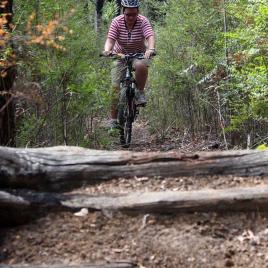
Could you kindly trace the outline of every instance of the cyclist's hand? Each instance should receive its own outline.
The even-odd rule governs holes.
[[[153,49],[147,49],[144,55],[144,58],[147,59],[148,59],[155,55],[155,50]]]
[[[112,55],[112,51],[103,51],[102,54],[103,56],[107,57]]]
[[[147,49],[144,55],[145,60],[146,59],[149,59],[151,56],[151,51]]]

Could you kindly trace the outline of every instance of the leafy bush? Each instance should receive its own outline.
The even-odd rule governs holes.
[[[167,5],[165,21],[155,27],[157,39],[157,47],[158,55],[154,60],[151,72],[150,86],[151,104],[148,110],[149,115],[152,120],[152,128],[164,133],[171,126],[182,130],[191,128],[192,132],[202,130],[198,126],[200,119],[200,110],[204,109],[208,110],[208,103],[199,101],[208,98],[204,90],[197,95],[196,86],[199,80],[203,78],[214,66],[215,62],[219,62],[223,56],[223,52],[218,42],[219,30],[221,22],[219,12],[211,5],[211,1],[190,1],[174,1],[170,0]],[[187,69],[191,66],[193,67],[188,73]],[[204,126],[208,122],[203,122]]]
[[[268,41],[267,37],[268,33],[268,7],[266,1],[253,1],[249,2],[239,1],[236,3],[231,3],[227,6],[232,16],[232,20],[234,25],[226,35],[229,41],[230,59],[230,86],[236,97],[228,99],[232,110],[231,119],[229,130],[239,130],[246,135],[251,135],[253,140],[258,136],[267,135],[262,131],[262,127],[256,129],[256,124],[262,123],[267,125],[268,121],[268,105],[267,101],[268,91]]]
[[[61,36],[60,43],[65,50],[47,47],[46,49],[38,44],[27,47],[23,47],[23,64],[20,65],[20,74],[21,80],[28,81],[35,81],[41,85],[41,95],[44,103],[45,109],[41,111],[35,117],[31,116],[36,113],[36,109],[28,109],[21,115],[17,138],[18,146],[23,146],[30,141],[33,136],[37,136],[36,140],[32,141],[32,146],[47,145],[53,145],[67,143],[70,145],[78,145],[85,142],[84,138],[88,131],[87,124],[88,118],[97,117],[106,115],[109,96],[109,89],[108,68],[99,58],[99,39],[94,30],[93,22],[94,20],[94,5],[89,2],[86,7],[81,1],[75,3],[72,1],[44,1],[37,7],[37,3],[25,6],[25,1],[18,1],[17,10],[26,10],[25,13],[16,13],[18,22],[23,18],[27,22],[28,15],[37,10],[39,11],[32,23],[33,30],[37,23],[46,23],[56,17],[63,29],[68,29],[64,33],[58,32],[56,33]],[[18,25],[17,32],[22,31],[26,26],[26,22],[25,25]],[[27,60],[25,60],[25,55],[28,55]],[[32,118],[31,123],[27,118]],[[28,126],[32,123],[32,127]],[[86,145],[90,146],[90,142]]]

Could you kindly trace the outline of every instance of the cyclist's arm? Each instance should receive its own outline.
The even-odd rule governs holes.
[[[150,50],[151,48],[151,50],[155,49],[155,39],[154,35],[150,35],[152,36],[149,36],[147,40],[148,44],[148,49]]]
[[[107,52],[112,52],[113,48],[115,44],[115,40],[111,38],[108,37],[106,40],[104,47],[104,51]]]
[[[154,52],[155,54],[155,39],[154,35],[152,35],[148,37],[147,40],[148,46],[147,44],[147,49],[144,56],[147,59],[149,59]]]

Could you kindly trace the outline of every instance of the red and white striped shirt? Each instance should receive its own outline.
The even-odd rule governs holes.
[[[137,19],[132,30],[130,31],[127,29],[124,17],[124,15],[120,15],[114,18],[110,26],[108,34],[108,38],[110,38],[116,41],[114,47],[113,52],[118,53],[141,53],[145,52],[146,48],[145,44],[145,40],[154,34],[152,27],[149,21],[145,16],[139,15],[138,14]]]

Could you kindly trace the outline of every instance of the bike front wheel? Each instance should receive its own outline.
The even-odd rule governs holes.
[[[120,130],[120,144],[123,146],[125,143],[125,131],[126,117],[126,113],[125,108],[126,110],[126,104],[124,103],[120,103],[118,107],[118,119]]]
[[[119,106],[118,112],[118,116],[120,128],[120,141],[121,145],[125,148],[127,148],[130,146],[132,137],[132,125],[134,121],[136,112],[136,107],[134,103],[134,100],[133,100],[129,103],[125,103],[125,105],[123,105]]]
[[[130,146],[132,135],[132,123],[134,122],[127,120],[124,127],[124,138],[125,142],[123,146],[124,148],[128,148]]]

